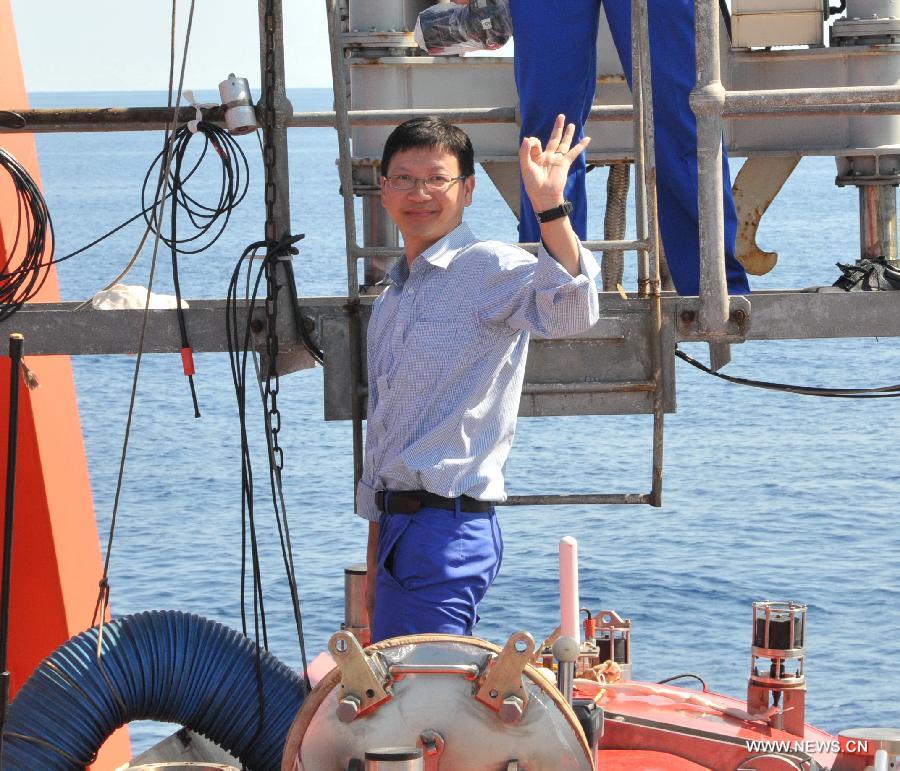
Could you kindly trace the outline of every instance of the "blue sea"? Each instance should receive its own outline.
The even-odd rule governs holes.
[[[900,465],[897,460],[897,402],[819,399],[740,387],[709,377],[677,361],[678,412],[666,418],[664,507],[570,506],[501,509],[506,548],[502,572],[481,608],[480,636],[499,643],[521,628],[542,639],[558,624],[556,557],[558,537],[571,534],[580,541],[582,605],[614,609],[633,620],[634,675],[651,681],[687,671],[702,675],[712,689],[742,698],[749,669],[752,601],[787,598],[808,604],[806,719],[832,732],[859,725],[900,726],[897,666],[900,661]],[[179,356],[144,356],[111,563],[111,605],[117,616],[153,608],[183,608],[240,629],[239,590],[241,537],[239,427],[227,355],[199,354],[196,381],[203,418],[195,420]],[[300,588],[307,649],[315,656],[342,621],[343,566],[363,559],[367,525],[354,515],[350,424],[324,422],[322,369],[284,376],[281,387],[285,490]],[[507,471],[510,494],[646,491],[651,483],[651,417],[637,416],[522,419]],[[67,254],[138,212],[142,178],[161,145],[161,132],[37,136],[42,176],[61,254]],[[834,187],[834,159],[810,157],[801,163],[762,222],[759,244],[781,254],[774,273],[751,281],[755,289],[831,284],[838,274],[834,264],[858,258],[857,192]],[[345,295],[346,273],[335,132],[330,129],[294,129],[290,136],[292,230],[306,235],[294,264],[303,296]],[[900,348],[894,338],[826,341],[749,342],[734,348],[730,374],[766,380],[823,386],[877,386],[900,381]],[[73,358],[98,526],[104,545],[110,522],[135,358],[122,356]],[[258,143],[253,136],[238,140],[251,161],[251,190],[219,242],[203,254],[179,258],[185,298],[223,298],[236,261],[245,245],[262,237],[263,214]],[[268,628],[272,652],[296,668],[300,659],[275,526],[263,490],[257,495]],[[139,222],[58,268],[64,300],[83,300],[112,280],[129,259],[143,230]],[[482,173],[473,205],[466,215],[476,234],[515,241],[515,219]],[[41,93],[31,95],[33,107],[164,105],[158,93]],[[602,236],[605,171],[590,174],[591,238]],[[330,90],[291,91],[294,110],[330,110]],[[136,753],[173,731],[172,726],[140,722],[132,730]],[[171,293],[171,269],[161,254],[153,290]],[[149,248],[124,282],[147,285]],[[250,417],[261,450],[262,413]],[[691,354],[705,358],[706,346],[686,346]],[[264,479],[264,455],[258,453],[257,478]]]

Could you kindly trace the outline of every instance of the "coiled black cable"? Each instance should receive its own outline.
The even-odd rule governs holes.
[[[249,166],[245,155],[240,147],[227,132],[208,122],[202,121],[198,125],[198,129],[207,140],[201,154],[186,176],[181,173],[182,183],[187,181],[199,167],[210,144],[223,160],[222,178],[223,182],[216,205],[209,206],[202,203],[182,189],[180,204],[197,230],[189,239],[176,239],[181,254],[194,254],[209,248],[219,237],[226,227],[232,211],[243,199],[247,191],[249,176]],[[154,234],[157,230],[154,213],[161,202],[157,193],[161,187],[158,171],[155,186],[151,193],[151,183],[154,171],[166,154],[163,149],[156,157],[145,175],[142,190],[142,209],[137,213],[90,242],[61,257],[52,256],[41,263],[40,267],[45,268],[65,261],[83,253],[120,231],[142,217]],[[210,240],[199,248],[189,249],[180,246],[199,238],[210,231],[212,227],[224,215],[221,225]],[[170,249],[173,241],[160,232],[161,239]],[[167,189],[164,199],[167,203],[174,193]],[[185,150],[190,137],[182,137],[181,142]],[[184,126],[176,135],[190,131]]]
[[[184,316],[178,266],[178,254],[197,254],[210,248],[223,233],[234,209],[244,198],[248,188],[249,168],[246,156],[235,140],[226,130],[206,121],[198,121],[195,130],[186,125],[179,128],[172,136],[169,147],[163,149],[156,157],[147,172],[142,189],[142,207],[147,225],[170,249],[184,372],[189,381],[195,417],[201,417],[193,376],[194,372],[193,356]],[[208,156],[211,147],[220,161],[218,198],[209,203],[202,201],[189,184]],[[157,201],[163,177],[158,168],[169,151],[172,161],[166,172],[171,198],[168,233],[164,233],[152,207],[148,207],[148,200]],[[189,145],[195,136],[203,137],[203,144],[193,164],[185,164],[185,158]],[[157,180],[151,196],[151,179]]]
[[[27,171],[11,154],[0,148],[0,166],[10,178],[17,201],[15,231],[11,246],[3,252],[3,262],[0,268],[0,321],[7,319],[38,293],[46,281],[53,258],[54,244],[52,220],[44,198],[36,182]]]
[[[198,121],[195,132],[187,126],[181,126],[173,135],[171,141],[172,162],[168,171],[169,187],[173,201],[170,210],[171,233],[162,232],[153,215],[153,204],[157,197],[159,173],[158,168],[165,158],[165,148],[157,155],[146,173],[142,189],[142,208],[145,221],[167,246],[182,254],[197,254],[211,247],[218,239],[226,227],[233,211],[246,195],[249,181],[249,165],[245,154],[237,142],[226,130],[206,121]],[[209,154],[211,147],[221,162],[218,195],[213,202],[202,201],[189,185]],[[185,171],[185,157],[191,142],[196,137],[202,137],[203,144],[194,162]],[[191,227],[187,235],[180,235],[178,224],[178,214],[185,216]]]

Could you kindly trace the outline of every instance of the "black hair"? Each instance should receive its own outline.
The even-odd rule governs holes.
[[[398,152],[420,147],[441,149],[454,155],[458,160],[461,174],[466,177],[474,175],[474,151],[468,135],[462,130],[442,118],[430,116],[409,119],[392,130],[384,146],[381,165],[381,174],[386,176],[392,156]]]

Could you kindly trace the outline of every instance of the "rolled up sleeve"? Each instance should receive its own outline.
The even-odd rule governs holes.
[[[565,337],[582,333],[595,324],[599,318],[599,299],[594,281],[600,270],[595,257],[581,245],[579,261],[581,274],[573,277],[540,245],[536,258],[515,247],[509,246],[496,252],[497,261],[485,270],[480,316],[483,321],[490,323],[502,323],[513,329],[524,330],[544,338]]]
[[[364,519],[375,522],[380,521],[380,513],[376,506],[376,489],[362,477],[357,486],[357,496],[356,500],[357,514]]]

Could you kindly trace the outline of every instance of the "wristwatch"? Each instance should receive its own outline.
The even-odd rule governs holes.
[[[553,221],[569,215],[573,209],[573,203],[565,199],[563,203],[553,208],[540,212],[535,212],[540,223],[545,223]]]

